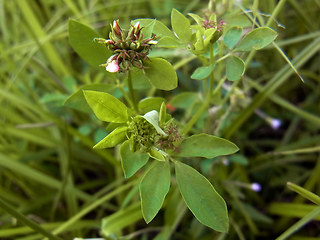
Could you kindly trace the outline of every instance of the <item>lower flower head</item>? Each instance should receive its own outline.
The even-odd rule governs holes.
[[[111,56],[107,61],[105,67],[106,67],[106,71],[114,73],[112,72],[118,72],[119,70],[119,65],[117,59],[115,59],[115,55]]]

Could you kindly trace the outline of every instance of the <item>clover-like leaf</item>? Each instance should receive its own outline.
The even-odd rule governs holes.
[[[94,67],[98,67],[101,64],[105,63],[108,58],[112,54],[105,46],[94,41],[94,38],[98,38],[100,37],[98,33],[89,27],[74,20],[70,19],[69,22],[69,40],[72,47],[84,60]]]
[[[198,134],[189,137],[183,140],[181,144],[179,149],[179,153],[177,153],[177,156],[186,157],[198,157],[213,158],[219,156],[228,155],[237,152],[239,149],[235,144],[225,139],[210,135],[206,134]]]
[[[128,128],[129,127],[123,126],[125,127],[119,127],[117,128],[109,134],[94,146],[93,148],[97,149],[110,148],[115,146],[119,144],[125,140]]]
[[[130,140],[127,140],[121,145],[120,150],[121,162],[124,174],[126,178],[128,178],[132,176],[142,167],[146,164],[149,158],[149,156],[147,153],[136,150],[135,152],[130,149]]]
[[[209,181],[202,175],[197,171],[191,167],[181,162],[175,161],[175,170],[177,182],[182,196],[186,204],[190,210],[199,221],[203,224],[217,231],[222,232],[227,232],[229,224],[228,221],[228,216],[226,204],[222,197],[219,195]]]
[[[168,161],[164,162],[156,161],[149,171],[145,174],[141,181],[139,191],[140,189],[141,203],[142,211],[144,219],[148,224],[154,218],[160,209],[167,194],[169,190],[170,186],[170,166]]]
[[[86,99],[89,105],[97,117],[99,119],[102,121],[119,123],[123,123],[128,121],[128,110],[126,106],[119,100],[110,94],[102,92],[100,92],[85,90],[84,93]]]
[[[177,87],[178,83],[178,81],[176,73],[172,65],[167,61],[161,58],[150,58],[150,61],[146,61],[145,64],[145,73],[152,85],[159,89],[164,90],[171,90]]]
[[[234,56],[231,56],[227,58],[226,65],[226,75],[228,79],[228,80],[233,81],[239,80],[243,75],[245,70],[245,65],[243,61],[243,60],[238,57]]]
[[[238,51],[250,51],[253,49],[258,50],[263,48],[270,44],[277,37],[277,33],[273,30],[271,28],[265,27],[261,27],[255,29],[250,32],[241,40],[239,44],[236,48],[235,50]]]
[[[191,38],[192,34],[192,32],[190,26],[190,21],[181,13],[177,10],[176,9],[172,9],[171,16],[171,23],[173,31],[174,31],[182,42],[189,42]]]

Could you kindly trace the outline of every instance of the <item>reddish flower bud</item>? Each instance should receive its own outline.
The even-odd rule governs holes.
[[[113,30],[115,31],[116,35],[121,36],[122,36],[121,29],[119,25],[117,20],[114,20],[113,23]]]

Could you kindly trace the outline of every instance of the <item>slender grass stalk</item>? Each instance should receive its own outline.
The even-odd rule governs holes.
[[[19,221],[33,229],[37,232],[41,234],[51,240],[62,240],[62,239],[54,235],[43,228],[38,224],[31,220],[25,217],[24,215],[17,211],[15,209],[0,198],[0,207],[14,217]]]
[[[288,181],[287,185],[290,190],[294,191],[303,197],[313,202],[318,205],[320,205],[320,197],[313,193],[293,183],[289,182]]]
[[[320,214],[320,207],[318,207],[312,211],[297,222],[288,229],[277,238],[275,239],[278,240],[284,240],[291,236],[293,234],[301,228],[306,224],[312,220]]]
[[[253,99],[251,103],[247,108],[242,111],[234,121],[234,124],[225,129],[224,134],[225,137],[230,138],[242,125],[251,115],[254,111],[256,109],[261,106],[264,101],[269,97],[289,78],[293,71],[289,64],[281,69],[268,83],[264,88],[262,92],[258,93]],[[320,48],[320,38],[317,38],[298,54],[293,61],[296,67],[300,67],[316,53],[317,53]]]
[[[102,204],[108,200],[109,200],[118,194],[124,191],[133,186],[133,185],[137,183],[134,181],[126,184],[107,194],[101,198],[95,201],[88,206],[83,209],[60,226],[52,232],[55,234],[58,234],[66,230],[78,221],[84,216],[94,209]]]

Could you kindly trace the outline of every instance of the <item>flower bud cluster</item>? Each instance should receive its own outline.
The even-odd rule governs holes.
[[[98,38],[94,39],[99,43],[105,44],[107,48],[111,50],[114,54],[107,60],[106,64],[102,64],[102,66],[105,66],[107,71],[112,72],[124,71],[128,71],[132,67],[143,68],[143,62],[147,60],[149,51],[152,45],[158,44],[155,38],[157,37],[153,34],[151,38],[144,39],[142,32],[142,28],[140,25],[140,21],[130,27],[128,31],[123,30],[119,25],[118,20],[115,20],[112,25],[110,34],[109,35],[109,39]]]
[[[132,150],[135,151],[139,149],[143,151],[147,151],[153,146],[154,140],[157,134],[158,134],[153,126],[145,119],[141,117],[135,117],[129,126],[129,131],[131,134]]]
[[[166,136],[159,135],[156,141],[156,147],[162,150],[172,150],[176,152],[179,152],[180,143],[182,139],[182,137],[179,132],[177,127],[174,123],[170,122],[168,122],[163,128],[164,132],[168,135]]]

